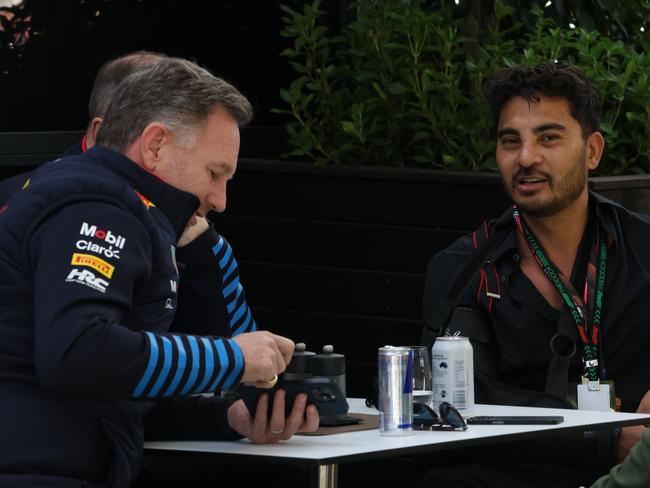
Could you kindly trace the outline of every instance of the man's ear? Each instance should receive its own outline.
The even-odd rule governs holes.
[[[600,132],[593,132],[588,138],[586,142],[586,147],[588,167],[590,171],[595,170],[598,166],[602,156],[604,150],[605,142],[603,137]]]
[[[97,116],[92,118],[88,125],[86,132],[86,147],[89,149],[95,146],[98,132],[103,122],[102,118]]]
[[[142,163],[145,168],[150,171],[154,172],[162,159],[162,155],[163,149],[167,144],[171,142],[172,136],[169,130],[163,125],[157,122],[152,122],[144,129],[140,137],[140,154]]]

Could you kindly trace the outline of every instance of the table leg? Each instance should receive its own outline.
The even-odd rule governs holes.
[[[309,486],[317,488],[338,488],[338,464],[332,463],[334,464],[323,464],[309,468]]]

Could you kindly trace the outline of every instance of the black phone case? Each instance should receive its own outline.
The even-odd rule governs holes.
[[[564,417],[560,416],[477,416],[466,418],[466,424],[483,425],[541,425],[558,424],[564,422]]]
[[[349,407],[344,395],[338,387],[331,379],[324,377],[313,377],[299,380],[285,380],[281,378],[275,386],[269,389],[259,388],[249,385],[241,385],[239,392],[249,412],[254,417],[260,395],[265,393],[269,394],[269,404],[268,415],[272,413],[273,398],[276,391],[282,389],[286,391],[285,410],[285,416],[289,415],[295,399],[299,393],[307,393],[307,404],[312,404],[316,406],[322,421],[329,418],[346,416]]]

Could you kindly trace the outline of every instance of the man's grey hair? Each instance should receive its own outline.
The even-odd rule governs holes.
[[[146,127],[153,122],[158,122],[164,125],[177,137],[179,145],[190,145],[213,111],[218,107],[225,109],[242,128],[252,119],[252,108],[250,103],[235,87],[188,60],[177,58],[165,57],[130,74],[119,84],[107,109],[101,129],[98,134],[97,144],[123,152],[138,138]]]
[[[162,58],[167,57],[165,54],[147,51],[137,51],[119,57],[109,61],[102,65],[95,78],[91,92],[88,106],[89,120],[98,117],[104,118],[109,104],[113,98],[117,87],[127,76],[141,68],[152,64]]]

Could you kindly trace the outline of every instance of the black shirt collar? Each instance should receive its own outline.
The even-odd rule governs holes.
[[[619,204],[600,195],[590,190],[589,197],[590,214],[594,208],[596,217],[611,238],[616,242],[618,234],[617,230],[618,226],[616,220],[615,213],[611,207],[617,207],[621,210],[627,212],[627,210]],[[510,255],[517,251],[516,232],[513,216],[513,208],[511,206],[499,217],[494,222],[494,231],[506,229],[510,229],[509,234],[494,251],[491,255],[491,259],[494,261],[501,259],[505,254]]]
[[[140,166],[122,154],[106,147],[96,146],[86,152],[85,156],[120,176],[130,184],[136,191],[149,200],[162,211],[174,228],[177,238],[179,239],[189,220],[199,207],[200,203],[198,198],[194,195],[171,186],[156,176],[148,172]]]

